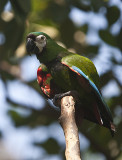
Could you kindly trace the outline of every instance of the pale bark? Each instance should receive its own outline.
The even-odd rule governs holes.
[[[80,148],[79,139],[78,130],[75,119],[75,99],[71,96],[66,96],[61,99],[61,115],[59,119],[60,119],[60,123],[63,129],[65,137],[66,144],[66,148],[65,152],[66,160],[81,160],[80,155]]]

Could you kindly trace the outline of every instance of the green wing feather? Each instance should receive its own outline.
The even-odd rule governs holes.
[[[65,57],[62,58],[62,63],[66,65],[70,68],[72,68],[74,66],[80,69],[88,78],[89,79],[97,86],[99,86],[99,77],[96,69],[92,61],[85,57],[83,57],[79,55],[75,54],[76,55],[69,55]],[[99,109],[105,113],[106,117],[108,117],[112,123],[113,120],[112,119],[112,116],[109,108],[104,101],[101,95],[100,96],[100,92],[99,95],[97,92],[99,92],[99,90],[96,92],[96,89],[95,91],[93,86],[93,92],[94,90],[97,97],[99,102],[100,102],[98,108],[99,106]]]
[[[97,87],[99,86],[99,76],[95,67],[92,61],[85,57],[75,54],[72,54],[68,55],[62,58],[61,62],[65,64],[70,67],[75,66],[82,70],[85,75],[88,76],[89,79],[93,82],[94,82]]]

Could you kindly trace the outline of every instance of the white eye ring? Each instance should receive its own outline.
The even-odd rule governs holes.
[[[36,37],[36,41],[35,42],[37,47],[39,48],[40,52],[41,52],[46,45],[46,37],[44,35],[40,35]]]

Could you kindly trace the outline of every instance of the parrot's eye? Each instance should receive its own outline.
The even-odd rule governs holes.
[[[44,36],[39,37],[42,39],[40,40],[43,40],[47,37]]]
[[[41,52],[46,45],[46,37],[43,35],[39,35],[38,37],[37,35],[35,42],[37,47],[39,48],[40,52]]]
[[[39,41],[45,41],[46,39],[47,38],[43,35],[40,35],[36,37],[36,40]]]

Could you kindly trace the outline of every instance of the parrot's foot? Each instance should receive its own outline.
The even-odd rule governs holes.
[[[58,107],[59,105],[60,107],[61,100],[63,97],[68,96],[73,96],[76,100],[78,98],[78,94],[77,91],[72,90],[74,91],[69,91],[65,93],[57,94],[54,96],[53,100],[53,104]]]

